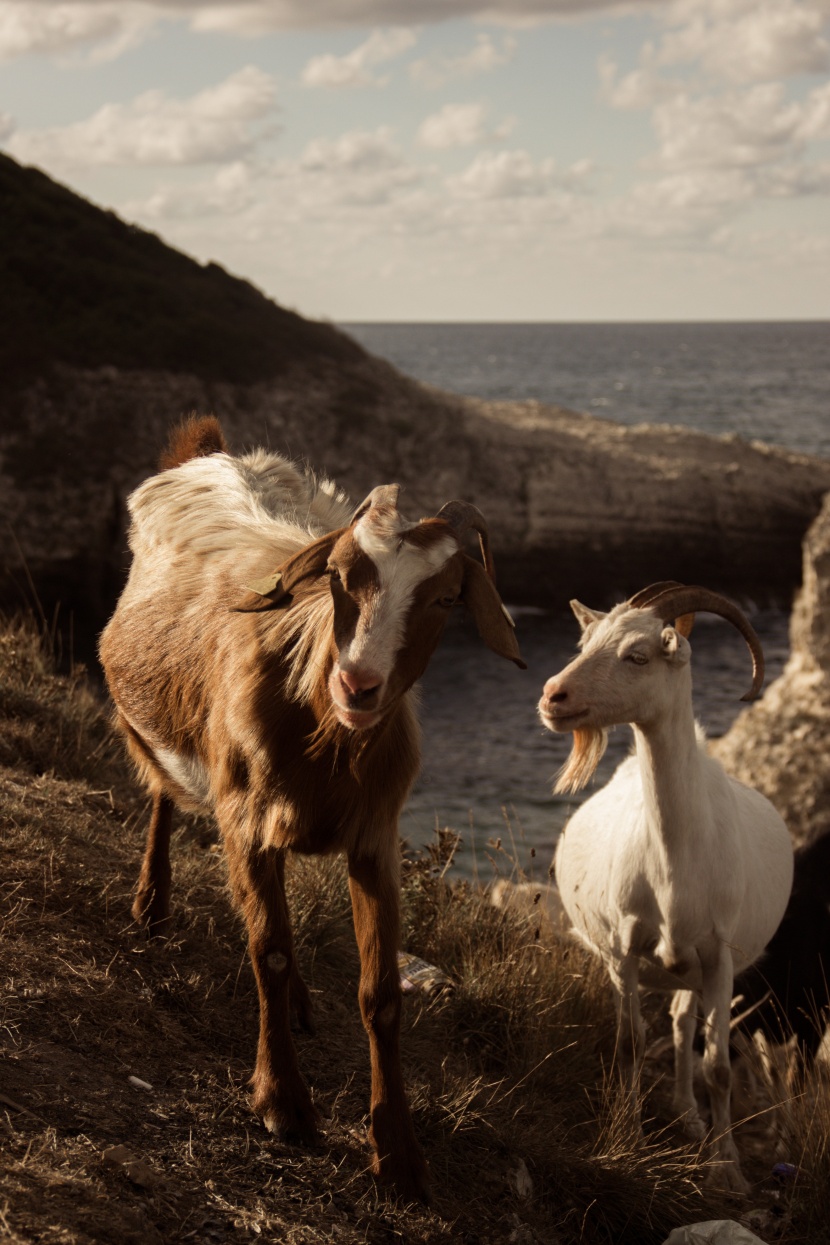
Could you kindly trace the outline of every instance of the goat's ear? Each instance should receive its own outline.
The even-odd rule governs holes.
[[[661,633],[661,644],[663,656],[673,664],[686,664],[691,658],[691,647],[681,632],[672,626],[665,626]]]
[[[354,512],[350,521],[350,525],[356,524],[372,507],[386,507],[396,510],[400,488],[399,484],[376,486],[368,496]]]
[[[462,598],[474,617],[479,634],[487,646],[498,655],[513,661],[521,669],[527,668],[521,657],[515,635],[515,626],[502,602],[492,581],[483,566],[473,558],[463,554],[464,572],[464,581],[462,589]]]
[[[585,606],[576,599],[572,599],[569,604],[583,632],[590,626],[607,616],[603,612],[593,610]]]
[[[261,612],[278,607],[300,581],[312,577],[317,577],[322,574],[336,542],[342,534],[342,529],[327,534],[300,550],[271,575],[245,586],[245,595],[232,609],[239,612]]]
[[[683,636],[688,638],[693,628],[695,620],[695,613],[691,613],[682,615],[674,620],[674,628]]]

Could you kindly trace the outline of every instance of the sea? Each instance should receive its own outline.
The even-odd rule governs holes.
[[[630,425],[644,423],[682,425],[714,435],[733,434],[806,453],[830,457],[830,322],[744,323],[572,324],[347,323],[341,327],[370,351],[412,377],[447,391],[498,400],[535,399]],[[545,680],[565,666],[575,653],[579,627],[570,614],[513,606],[526,673],[483,650],[473,627],[460,611],[454,616],[420,686],[424,762],[422,772],[402,817],[401,833],[414,850],[424,849],[447,827],[459,840],[451,874],[487,885],[496,875],[546,882],[557,837],[576,804],[607,780],[632,747],[629,727],[615,728],[592,787],[581,797],[552,795],[554,776],[569,752],[569,736],[555,736],[542,728],[535,710]],[[725,733],[739,711],[751,674],[748,651],[735,630],[710,615],[699,615],[692,638],[695,712],[711,738]],[[755,608],[751,601],[742,601],[764,645],[769,683],[779,674],[788,656],[788,611],[784,608]]]

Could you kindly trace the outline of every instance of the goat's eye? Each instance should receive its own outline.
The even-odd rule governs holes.
[[[453,595],[446,595],[436,600],[435,604],[445,609],[450,609],[456,604],[458,597]]]
[[[325,570],[333,582],[342,582],[341,574],[338,568],[332,565],[328,565]]]
[[[625,655],[624,660],[639,666],[647,664],[648,660],[647,656],[641,652],[635,650]]]

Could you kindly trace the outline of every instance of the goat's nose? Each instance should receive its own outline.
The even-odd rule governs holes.
[[[379,690],[382,680],[373,672],[367,670],[355,669],[345,670],[341,668],[338,673],[341,685],[348,698],[352,702],[368,699]]]
[[[544,701],[551,704],[562,703],[567,700],[568,694],[564,687],[554,679],[550,679],[545,684],[543,690],[543,697]]]

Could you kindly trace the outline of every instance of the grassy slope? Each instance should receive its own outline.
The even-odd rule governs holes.
[[[214,262],[203,266],[163,243],[158,237],[101,210],[33,168],[24,167],[0,153],[0,375],[5,382],[42,374],[52,361],[89,368],[104,364],[120,367],[192,373],[205,379],[244,383],[275,377],[299,359],[312,366],[316,357],[345,362],[362,357],[362,349],[331,326],[308,321],[268,300],[248,282],[232,277]]]
[[[130,893],[140,855],[144,809],[97,703],[81,681],[55,677],[33,633],[12,625],[0,633],[0,916],[4,978],[0,1026],[0,1221],[10,1241],[73,1244],[185,1241],[378,1242],[659,1243],[676,1224],[719,1216],[724,1208],[701,1194],[701,1159],[670,1130],[651,1123],[642,1147],[614,1094],[600,1092],[612,1025],[605,985],[594,966],[575,947],[539,946],[533,925],[497,911],[467,888],[449,888],[440,878],[440,852],[407,861],[404,888],[406,946],[450,971],[458,987],[438,1002],[407,998],[403,1055],[415,1122],[433,1173],[435,1209],[406,1208],[377,1191],[367,1171],[368,1054],[355,1003],[358,970],[342,868],[338,862],[300,862],[293,868],[292,895],[301,964],[316,1001],[318,1037],[298,1037],[299,1058],[327,1124],[324,1142],[313,1152],[280,1145],[265,1132],[246,1106],[246,1086],[256,1039],[256,997],[241,930],[228,905],[223,858],[209,824],[190,820],[174,840],[175,930],[169,943],[149,943],[129,922]],[[797,1219],[786,1240],[830,1241],[825,1205],[798,1187]],[[827,1102],[819,1097],[808,1147],[815,1181],[826,1174]],[[138,1166],[103,1157],[117,1145],[127,1146]],[[515,1190],[522,1163],[534,1184],[530,1195]],[[665,1120],[660,1084],[650,1099],[649,1112]]]

